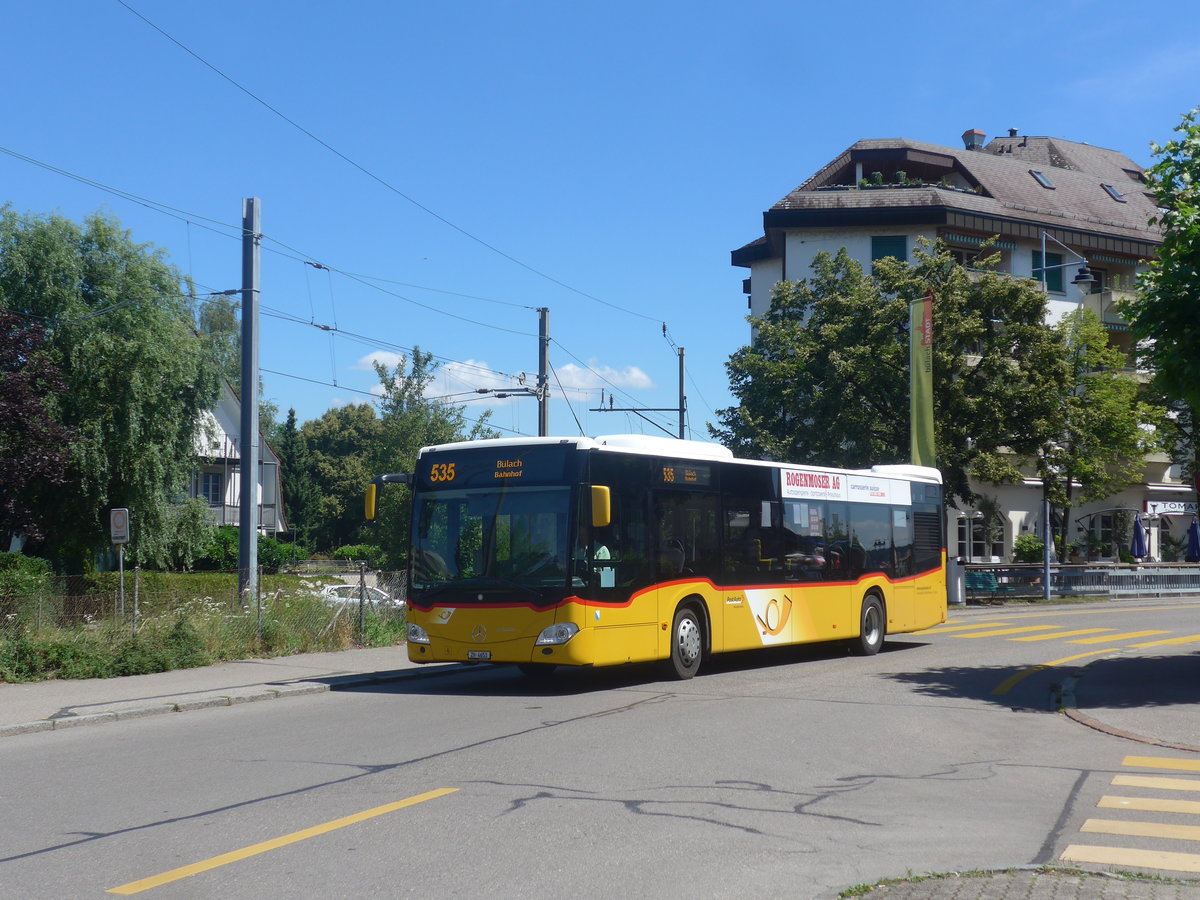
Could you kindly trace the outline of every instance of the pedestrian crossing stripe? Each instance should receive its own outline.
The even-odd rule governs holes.
[[[1159,757],[1130,755],[1125,757],[1122,763],[1123,766],[1140,768],[1152,768],[1196,772],[1200,772],[1200,759],[1189,759],[1169,757]]]
[[[921,633],[931,634],[962,630],[969,630],[979,628],[999,628],[1009,624],[1008,622],[978,622],[967,624],[963,624],[953,620],[932,627]]]
[[[1069,845],[1060,858],[1064,861],[1192,873],[1200,873],[1200,854],[1192,854],[1173,852],[1140,850],[1128,848],[1117,848],[1080,845]]]
[[[1200,854],[1074,844],[1068,846],[1060,856],[1061,861],[1185,873],[1200,873]],[[1200,842],[1200,825],[1090,818],[1081,825],[1080,833],[1165,840]],[[1200,816],[1200,801],[1106,795],[1100,798],[1097,808]],[[1111,779],[1114,786],[1143,788],[1161,791],[1200,792],[1200,778],[1174,777],[1159,775],[1118,774]],[[1200,773],[1200,759],[1129,755],[1121,763],[1126,767]]]
[[[1077,635],[1097,635],[1104,631],[1111,631],[1111,628],[1082,628],[1077,631],[1056,631],[1051,635],[1031,635],[1027,637],[1013,637],[1014,641],[1028,642],[1037,641],[1056,641],[1062,637],[1074,637]]]
[[[1136,821],[1131,822],[1105,819],[1087,819],[1080,830],[1085,833],[1094,833],[1114,835],[1169,839],[1174,840],[1200,841],[1200,826],[1157,823]]]
[[[1159,640],[1151,642],[1135,644],[1134,647],[1141,648],[1148,648],[1160,646],[1180,645],[1192,643],[1200,642],[1200,635],[1190,635]]]
[[[1200,801],[1144,798],[1117,796],[1103,796],[1097,804],[1099,808],[1133,810],[1147,812],[1159,812],[1200,815]]]
[[[1126,775],[1117,775],[1111,782],[1114,786],[1139,787],[1159,790],[1178,791],[1195,791],[1200,792],[1200,779]]]
[[[1007,628],[1003,628],[999,630],[991,630],[968,634],[956,634],[952,636],[961,639],[972,639],[1020,634],[1031,632],[1050,630],[1058,626],[1040,625],[1038,626],[1027,626]]]
[[[1132,632],[1075,640],[1069,642],[1075,644],[1095,644],[1110,641],[1125,640],[1142,637],[1165,634],[1171,633],[1167,631],[1161,631],[1147,630],[1149,631]]]

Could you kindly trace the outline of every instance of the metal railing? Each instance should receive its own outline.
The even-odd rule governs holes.
[[[1050,598],[1057,599],[1084,597],[1102,597],[1116,599],[1148,599],[1183,596],[1200,596],[1200,565],[1170,563],[1054,565],[1050,569]],[[958,565],[963,571],[963,596],[967,603],[986,603],[1013,600],[1037,601],[1045,598],[1043,566],[1035,564],[964,564],[951,561],[951,569]]]

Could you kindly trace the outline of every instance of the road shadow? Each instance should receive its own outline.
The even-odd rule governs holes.
[[[681,682],[666,674],[666,662],[600,667],[556,667],[545,674],[531,677],[510,664],[456,664],[379,672],[364,675],[315,678],[309,680],[330,685],[331,690],[342,692],[423,695],[454,694],[468,696],[508,697],[544,697],[577,695],[633,688],[671,690]],[[778,668],[849,656],[849,652],[843,643],[827,643],[764,648],[716,655],[704,661],[694,681],[702,683],[705,679],[736,672]],[[889,639],[880,654],[881,658],[928,646],[923,641]]]
[[[1159,656],[1129,657],[1124,656],[1099,659],[1088,665],[1075,690],[1075,706],[1080,709],[1099,708],[1150,708],[1200,704],[1200,653]]]
[[[1063,683],[1077,676],[1074,692],[1074,705],[1078,708],[1138,708],[1156,706],[1194,705],[1200,703],[1200,653],[1165,656],[1118,656],[1053,667],[1024,665],[931,667],[923,670],[886,673],[882,676],[909,686],[918,693],[950,699],[968,699],[1010,708],[1053,709],[1061,705]]]

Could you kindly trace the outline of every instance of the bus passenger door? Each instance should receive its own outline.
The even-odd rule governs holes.
[[[889,577],[892,583],[892,600],[888,610],[888,631],[894,631],[913,628],[915,619],[916,584],[914,578],[914,521],[911,507],[893,506],[892,511],[892,529],[893,543]]]
[[[660,622],[671,622],[679,602],[695,594],[703,600],[709,642],[714,652],[723,649],[723,594],[714,586],[723,580],[719,535],[719,496],[715,493],[682,490],[657,491],[654,498],[654,530],[651,536],[655,560],[654,576],[658,595],[658,615]]]

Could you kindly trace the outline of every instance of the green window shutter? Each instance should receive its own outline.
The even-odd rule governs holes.
[[[872,263],[886,257],[894,257],[902,261],[907,259],[907,240],[904,235],[898,236],[871,236],[871,257]]]
[[[1061,253],[1047,253],[1045,279],[1048,292],[1064,293],[1063,271],[1063,258]],[[1034,278],[1040,282],[1042,278],[1042,253],[1036,250],[1032,252],[1033,265],[1032,272]]]

